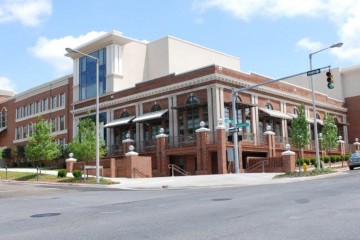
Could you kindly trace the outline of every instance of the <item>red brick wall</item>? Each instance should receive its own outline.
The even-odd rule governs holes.
[[[352,143],[355,141],[355,137],[360,139],[360,123],[359,125],[360,117],[360,96],[356,96],[354,97],[346,98],[345,101],[346,106],[348,109],[347,115],[348,129],[349,142]]]

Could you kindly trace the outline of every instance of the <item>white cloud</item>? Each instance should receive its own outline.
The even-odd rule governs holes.
[[[106,33],[93,31],[79,37],[67,36],[62,38],[54,39],[49,39],[45,37],[40,37],[37,42],[35,46],[28,49],[31,54],[40,59],[54,68],[54,73],[55,77],[59,77],[72,72],[72,60],[64,55],[66,53],[65,48],[75,48],[80,45],[92,40]]]
[[[212,8],[217,8],[232,15],[237,18],[244,21],[250,21],[253,17],[277,18],[275,19],[297,17],[311,17],[315,18],[320,17],[326,19],[333,24],[337,31],[339,42],[344,42],[344,47],[337,49],[332,49],[331,53],[343,60],[348,60],[358,64],[360,57],[360,13],[360,0],[311,0],[306,2],[297,0],[221,0],[194,0],[194,7],[202,13]],[[315,51],[320,48],[334,43],[330,42],[323,43],[315,41],[310,41],[310,37],[305,37],[296,43],[296,48],[303,48],[307,50]]]
[[[0,77],[0,90],[6,90],[10,91],[15,92],[15,84],[14,84],[10,81],[11,80],[5,77]]]
[[[312,52],[316,51],[322,48],[323,48],[323,44],[320,42],[316,42],[312,41],[307,38],[303,38],[297,42],[296,46],[301,49],[306,49]]]
[[[51,0],[4,0],[0,2],[0,23],[4,23],[9,22],[18,21],[22,24],[28,27],[35,27],[39,26],[43,19],[48,16],[52,14],[52,5]]]

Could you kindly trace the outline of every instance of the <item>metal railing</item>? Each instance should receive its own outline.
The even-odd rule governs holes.
[[[191,173],[184,170],[178,166],[174,164],[170,164],[169,163],[168,168],[171,169],[171,176],[174,177],[174,173],[175,171],[180,174],[184,176],[192,175],[190,174]]]
[[[268,160],[264,160],[262,161],[261,161],[246,169],[246,173],[247,173],[251,172],[249,171],[252,170],[260,166],[261,164],[262,166],[262,171],[264,174],[265,170],[265,165],[268,165],[269,163],[269,161]]]
[[[136,168],[133,168],[132,171],[132,177],[135,178],[137,174],[138,176],[139,174],[139,176],[148,178],[150,176]]]
[[[196,134],[189,134],[189,135],[171,136],[169,136],[167,147],[168,148],[186,147],[191,146],[196,146]]]

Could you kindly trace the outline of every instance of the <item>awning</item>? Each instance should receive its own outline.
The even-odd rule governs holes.
[[[306,117],[306,121],[309,123],[314,124],[314,120],[315,119],[311,118]],[[317,124],[324,125],[323,120],[317,119]]]
[[[0,128],[0,132],[1,132],[7,129],[7,126]]]
[[[134,120],[133,118],[133,122],[143,122],[148,120],[157,119],[161,117],[167,112],[168,112],[168,109],[164,109],[166,110],[155,111],[157,112],[151,112],[147,113],[135,118]]]
[[[135,118],[135,116],[131,116],[129,117],[128,117],[117,119],[104,125],[104,128],[111,127],[119,126],[128,124],[131,120]]]
[[[272,110],[264,108],[259,108],[259,110],[272,117],[277,118],[290,120],[294,118],[293,117],[287,114],[276,110]]]

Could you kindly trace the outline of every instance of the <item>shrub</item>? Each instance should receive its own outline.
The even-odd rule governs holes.
[[[336,156],[335,158],[336,162],[340,162],[342,158],[341,156]]]
[[[336,156],[332,155],[331,154],[330,159],[331,163],[335,163],[336,161]]]
[[[327,163],[329,163],[330,159],[330,157],[329,156],[325,156],[324,158],[324,162]]]
[[[303,161],[305,163],[308,165],[310,165],[310,159],[306,158],[304,158]]]
[[[81,178],[81,171],[79,170],[73,170],[72,173],[74,177],[74,178],[78,179]]]
[[[350,155],[348,154],[345,155],[345,160],[347,161],[350,157]]]
[[[58,171],[58,178],[62,178],[66,177],[67,173],[67,170],[66,169],[62,169]]]
[[[299,163],[301,167],[302,166],[304,162],[303,159],[297,159],[296,161],[296,165],[299,166]]]
[[[315,165],[316,159],[317,158],[311,158],[310,161],[312,165]]]

